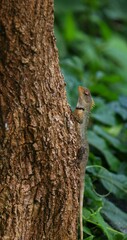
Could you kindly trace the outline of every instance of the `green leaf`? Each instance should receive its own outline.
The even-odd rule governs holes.
[[[63,19],[63,28],[64,38],[65,36],[66,41],[70,42],[73,41],[76,37],[78,32],[74,16],[73,15],[71,12],[70,12],[66,13],[66,14]]]
[[[69,59],[69,58],[64,59],[61,63],[61,66],[64,70],[66,72],[69,74],[73,74],[72,75],[74,74],[74,76],[76,75],[79,79],[83,78],[84,74],[83,64],[80,58],[75,56]],[[69,77],[67,80],[69,81]]]
[[[119,198],[123,198],[127,196],[127,177],[125,175],[119,174],[115,174],[110,172],[106,169],[100,166],[96,166],[98,165],[94,166],[87,166],[87,172],[91,172],[92,174],[98,178],[99,178],[103,185],[109,192],[109,193],[113,193],[115,195]]]
[[[105,140],[97,135],[96,133],[90,130],[88,132],[88,140],[91,145],[95,147],[102,152],[107,149],[107,146]]]
[[[107,1],[109,2],[108,6],[105,10],[105,12],[109,18],[110,17],[111,19],[118,20],[127,20],[126,10],[127,8],[127,1],[125,0],[114,0],[110,1],[111,0]]]
[[[104,39],[108,39],[111,35],[111,30],[106,22],[102,21],[99,21],[99,25],[102,36],[103,34]]]
[[[127,146],[127,122],[124,126],[123,124],[123,129],[122,127],[121,131],[119,135],[119,138],[123,145],[126,146]]]
[[[90,236],[90,237],[84,239],[87,240],[93,240],[94,238],[94,236]]]
[[[94,187],[92,183],[91,178],[87,175],[89,174],[86,174],[85,181],[85,196],[90,199],[90,205],[94,210],[94,211],[101,207],[102,207],[103,204],[101,196],[98,196],[94,189]]]
[[[110,89],[106,87],[108,86],[104,85],[106,84],[100,83],[99,83],[97,88],[96,85],[97,84],[93,84],[91,87],[91,91],[95,94],[97,94],[109,100],[115,100],[117,97],[117,93],[116,92],[112,92],[112,94],[108,93],[110,92]]]
[[[122,128],[122,124],[118,124],[120,125],[116,125],[111,127],[104,127],[106,126],[103,127],[106,131],[107,132],[113,136],[115,137],[119,135]]]
[[[120,166],[120,162],[117,158],[117,157],[114,156],[109,149],[105,150],[104,149],[103,153],[107,161],[108,165],[109,165],[111,170],[114,171],[116,171],[117,172]]]
[[[114,156],[108,148],[108,147],[105,140],[97,135],[95,132],[89,131],[88,132],[88,142],[93,146],[99,150],[105,157],[111,169],[112,170],[117,171],[119,167],[120,163],[118,159]]]
[[[83,232],[87,234],[88,235],[92,235],[91,231],[88,227],[84,226],[83,227]]]
[[[107,236],[108,240],[116,240],[120,239],[122,240],[124,236],[123,234],[118,232],[114,230],[110,227],[109,226],[105,221],[102,216],[100,212],[101,212],[101,208],[99,209],[97,210],[99,211],[93,212],[90,214],[89,215],[89,219],[87,214],[86,213],[87,216],[86,217],[84,216],[84,219],[88,220],[86,221],[96,225],[99,228],[104,232],[105,236]],[[86,209],[85,208],[84,215],[85,213],[88,210]]]
[[[120,96],[119,99],[119,101],[122,106],[122,107],[126,108],[127,111],[127,97],[125,96]]]
[[[108,200],[104,199],[104,205],[101,211],[109,222],[110,222],[112,226],[113,225],[115,229],[119,230],[124,233],[127,234],[127,214],[125,213]],[[127,238],[127,235],[126,236]]]
[[[125,120],[127,120],[127,109],[126,108],[121,106],[119,102],[112,102],[109,106],[113,112],[114,111],[116,113],[117,113]]]
[[[116,35],[117,36],[111,36],[113,37],[109,39],[111,40],[108,40],[105,50],[105,53],[118,63],[118,65],[124,68],[125,69],[126,69],[127,55],[127,46],[126,41],[123,41],[125,40],[121,38]]]
[[[107,133],[107,132],[100,127],[96,125],[94,127],[94,131],[102,137],[104,137],[110,144],[114,146],[114,148],[116,148],[120,150],[120,151],[127,152],[127,148],[122,145],[124,144],[121,144],[121,143],[118,138],[119,137],[116,138]]]
[[[92,117],[99,121],[100,122],[111,126],[116,125],[117,122],[116,121],[115,114],[112,110],[108,105],[104,105],[100,107],[92,114]]]
[[[80,0],[78,0],[78,3],[77,0],[72,0],[74,1],[70,0],[65,0],[63,1],[55,0],[55,10],[57,14],[60,14],[64,12],[66,13],[68,11],[77,11],[75,12],[79,11],[81,12],[85,10],[85,5],[81,3],[83,2]]]

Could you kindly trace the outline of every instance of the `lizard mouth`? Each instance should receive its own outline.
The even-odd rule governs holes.
[[[76,107],[76,109],[84,111],[85,109],[82,107]]]

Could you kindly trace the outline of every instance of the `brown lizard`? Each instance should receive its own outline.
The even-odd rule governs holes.
[[[86,165],[88,158],[89,152],[89,148],[87,138],[87,130],[89,118],[89,116],[91,109],[94,105],[94,102],[92,98],[89,90],[83,87],[79,86],[78,88],[79,96],[76,108],[73,113],[74,116],[78,123],[79,135],[80,133],[81,141],[81,146],[78,153],[78,158],[80,161],[80,201],[79,205],[80,210],[79,211],[80,217],[79,215],[80,221],[80,239],[83,240],[83,221],[82,217],[83,209],[83,204],[84,190],[85,184],[84,186],[85,172]]]

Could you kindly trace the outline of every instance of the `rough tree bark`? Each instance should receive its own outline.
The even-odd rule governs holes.
[[[67,103],[63,78],[60,72],[57,52],[53,30],[53,0],[1,0],[0,3],[0,239],[5,240],[40,240],[44,239],[49,240],[77,240],[77,229],[79,185],[79,166],[76,157],[78,146],[78,138],[75,123],[69,107]]]

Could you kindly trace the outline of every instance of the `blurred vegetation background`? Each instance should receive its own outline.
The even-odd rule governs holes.
[[[88,138],[90,146],[90,155],[87,167],[86,174],[85,202],[83,220],[84,218],[84,239],[90,240],[94,239],[98,240],[102,239],[115,240],[127,240],[127,39],[127,0],[74,0],[55,0],[55,35],[57,40],[57,44],[59,52],[61,69],[64,75],[67,87],[67,97],[72,109],[75,108],[77,101],[77,86],[82,85],[88,87],[91,91],[94,100],[96,105],[91,114],[91,118],[90,127],[88,133]]]

